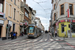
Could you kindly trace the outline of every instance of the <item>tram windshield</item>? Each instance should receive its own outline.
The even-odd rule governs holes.
[[[29,27],[29,33],[33,33],[34,31],[34,27]]]

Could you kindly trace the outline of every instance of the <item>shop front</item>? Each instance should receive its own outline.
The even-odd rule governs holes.
[[[58,36],[61,37],[75,37],[75,20],[72,20],[72,23],[71,20],[66,20],[68,21],[64,20],[60,20],[58,23],[58,27],[57,25],[58,29],[57,27],[58,32]],[[69,34],[70,34],[70,35],[69,36]]]
[[[22,22],[20,24],[20,33],[24,32],[24,26]]]
[[[28,31],[28,22],[27,20],[24,24],[24,34],[27,35]]]
[[[1,39],[2,32],[2,28],[4,24],[4,21],[2,20],[0,20],[0,37]]]

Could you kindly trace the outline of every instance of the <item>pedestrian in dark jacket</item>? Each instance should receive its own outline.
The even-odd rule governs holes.
[[[23,37],[23,32],[21,34]]]
[[[13,32],[14,34],[13,30],[10,34],[11,34],[11,40],[14,39]]]

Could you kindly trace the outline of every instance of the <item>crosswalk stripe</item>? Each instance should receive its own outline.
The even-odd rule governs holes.
[[[44,40],[47,41],[47,39]]]
[[[50,41],[55,41],[52,39],[50,39]]]
[[[48,50],[52,50],[54,48],[48,48]]]
[[[37,49],[40,50],[44,50],[42,49]]]

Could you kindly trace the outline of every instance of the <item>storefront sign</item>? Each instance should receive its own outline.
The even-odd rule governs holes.
[[[75,20],[72,20],[72,22],[75,22]]]
[[[0,20],[0,24],[4,24],[4,21],[2,20]]]
[[[65,22],[65,20],[61,20],[58,22]]]
[[[69,19],[70,15],[70,9],[67,9],[67,16]]]
[[[28,25],[28,22],[27,21],[23,24]]]

